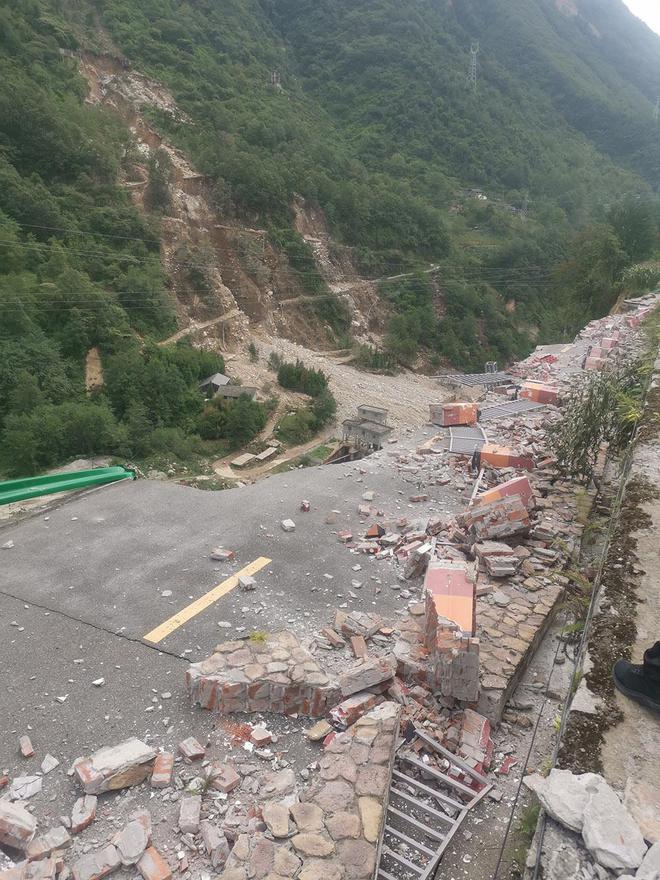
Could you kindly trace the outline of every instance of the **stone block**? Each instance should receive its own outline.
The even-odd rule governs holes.
[[[390,680],[394,677],[395,665],[391,658],[376,658],[364,661],[350,668],[339,677],[339,685],[342,695],[346,697],[371,687]]]
[[[150,842],[150,828],[151,824],[150,816],[148,821],[141,821],[137,819],[130,821],[118,835],[114,841],[116,847],[123,865],[127,866],[137,864]]]
[[[219,869],[223,868],[228,858],[230,850],[228,842],[225,836],[219,828],[211,822],[207,820],[200,821],[200,828],[202,839],[213,868]]]
[[[36,834],[36,819],[20,805],[3,799],[0,803],[0,842],[14,849],[25,850]]]
[[[112,845],[108,845],[102,850],[88,853],[79,858],[72,868],[73,880],[99,880],[116,870],[121,866],[121,861],[116,847]]]
[[[50,855],[56,850],[66,849],[70,846],[72,841],[67,829],[62,826],[56,826],[40,837],[36,837],[27,845],[26,854],[28,861],[33,861],[43,859]]]
[[[198,795],[184,797],[180,802],[178,822],[179,829],[184,833],[190,833],[194,834],[198,833],[200,825],[201,806],[202,798]]]

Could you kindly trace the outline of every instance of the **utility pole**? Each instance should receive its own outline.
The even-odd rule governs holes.
[[[476,41],[471,44],[470,52],[471,54],[470,67],[468,75],[468,84],[476,93],[477,87],[477,59],[480,49],[480,45],[478,41]]]
[[[656,99],[656,104],[653,112],[653,116],[655,123],[656,121],[657,124],[660,119],[660,96]]]

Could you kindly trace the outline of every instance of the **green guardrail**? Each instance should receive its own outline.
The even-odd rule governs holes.
[[[126,479],[136,479],[135,471],[119,466],[114,466],[43,476],[22,478],[0,482],[0,505],[26,500],[44,495],[76,490],[97,486]]]

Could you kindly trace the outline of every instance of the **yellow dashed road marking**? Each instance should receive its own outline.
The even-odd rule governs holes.
[[[251,576],[269,564],[272,560],[266,557],[259,557],[239,571],[225,580],[201,597],[190,604],[148,633],[142,638],[150,643],[157,644],[185,623],[203,611],[237,586],[239,576]]]

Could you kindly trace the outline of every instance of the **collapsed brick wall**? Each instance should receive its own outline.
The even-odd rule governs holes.
[[[471,703],[479,698],[479,641],[475,638],[476,626],[476,602],[474,581],[469,577],[466,565],[433,559],[428,565],[424,582],[425,604],[425,647],[428,653],[427,682],[432,689],[445,705],[452,706],[455,700]]]
[[[192,702],[204,708],[225,713],[270,711],[281,714],[301,714],[316,718],[323,717],[342,697],[337,685],[327,676],[309,653],[302,648],[293,633],[283,632],[268,635],[263,641],[251,640],[231,641],[217,645],[212,656],[198,663],[191,664],[186,672],[186,682]]]

